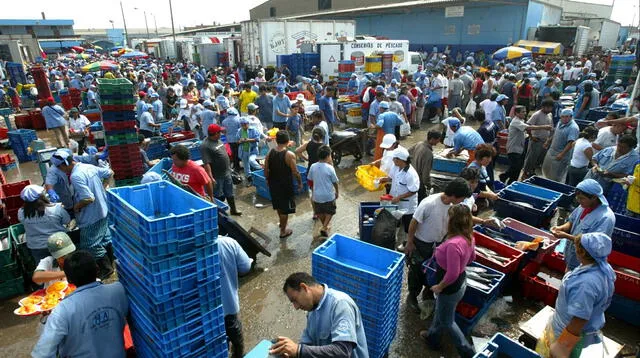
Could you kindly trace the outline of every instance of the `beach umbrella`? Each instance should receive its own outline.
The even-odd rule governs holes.
[[[112,61],[106,60],[102,61],[99,61],[91,63],[82,67],[81,70],[83,72],[94,72],[103,70],[104,71],[108,71],[115,70],[118,68],[118,64]]]
[[[526,57],[531,57],[532,55],[531,51],[520,47],[511,46],[505,47],[498,50],[493,54],[493,60],[508,60],[521,58]]]
[[[149,55],[145,53],[140,51],[130,51],[132,52],[127,52],[121,55],[120,57],[123,58],[147,58],[148,56]]]

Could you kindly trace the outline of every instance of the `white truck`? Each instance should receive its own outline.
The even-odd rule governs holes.
[[[407,70],[413,74],[423,62],[422,56],[418,53],[409,51],[409,41],[405,40],[384,40],[368,39],[343,42],[322,43],[317,45],[317,50],[320,54],[320,69],[322,74],[325,79],[333,78],[338,76],[338,62],[344,60],[351,60],[355,62],[356,72],[365,72],[365,57],[375,55],[381,55],[385,53],[393,53],[393,66],[397,66],[401,70]]]
[[[555,42],[559,42],[567,49],[572,49],[572,55],[577,56],[581,56],[586,52],[589,42],[589,38],[590,28],[586,26],[558,26],[555,25],[551,26],[539,26],[536,32],[535,39],[540,41]]]
[[[338,21],[327,20],[288,21],[284,20],[250,20],[241,23],[242,50],[244,63],[252,67],[263,66],[276,66],[277,55],[282,55],[298,53],[301,45],[332,41],[337,41],[342,38],[353,38],[355,34],[355,21],[351,20]]]

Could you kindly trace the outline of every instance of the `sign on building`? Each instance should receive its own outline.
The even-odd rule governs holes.
[[[446,18],[453,17],[463,17],[464,15],[464,6],[448,6],[450,7],[445,7],[445,16]]]

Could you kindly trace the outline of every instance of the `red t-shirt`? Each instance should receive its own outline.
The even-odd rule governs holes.
[[[210,178],[204,169],[191,160],[190,159],[184,167],[178,167],[174,164],[172,167],[172,174],[173,178],[179,181],[184,184],[189,185],[194,191],[203,196],[206,196],[204,186],[210,182]]]

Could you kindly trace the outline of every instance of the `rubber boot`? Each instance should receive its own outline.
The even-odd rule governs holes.
[[[237,210],[234,197],[226,197],[227,201],[230,207],[230,211],[231,215],[237,216],[241,216],[242,214],[243,213]]]
[[[106,255],[102,257],[97,259],[98,271],[98,277],[103,281],[110,277],[114,272],[114,270],[108,257]]]

